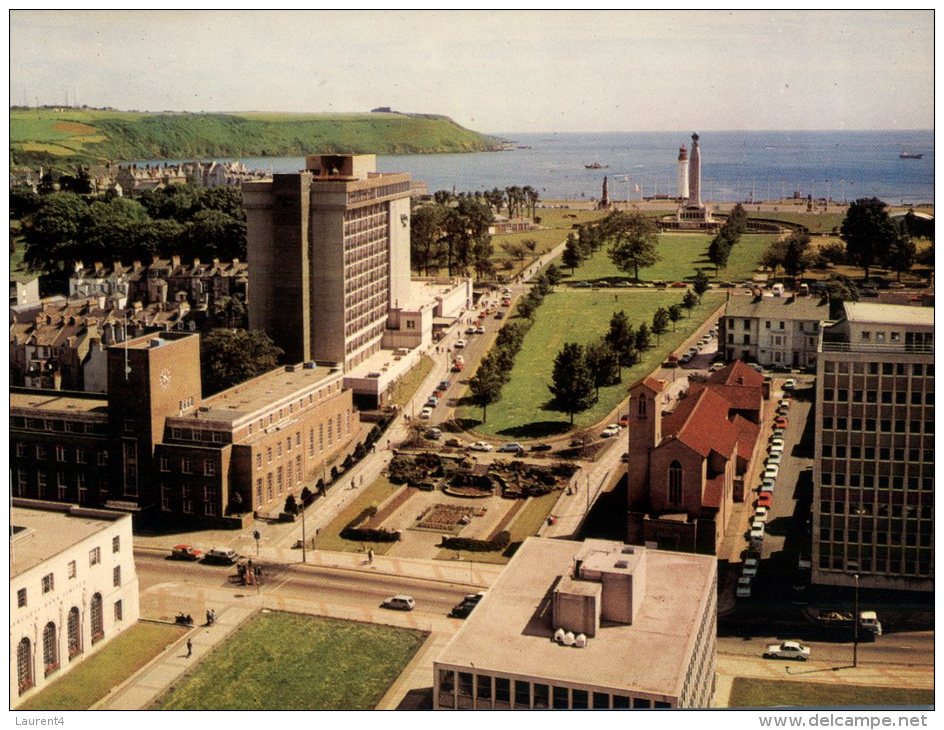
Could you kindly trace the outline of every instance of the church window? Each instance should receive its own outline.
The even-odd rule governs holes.
[[[668,502],[674,504],[681,504],[682,500],[682,465],[676,460],[671,463],[668,470]]]

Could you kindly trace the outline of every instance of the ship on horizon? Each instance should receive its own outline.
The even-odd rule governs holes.
[[[899,156],[902,159],[922,159],[924,153],[901,152]]]
[[[609,168],[609,164],[605,165],[598,162],[592,162],[594,163],[584,165],[585,169],[602,169]]]

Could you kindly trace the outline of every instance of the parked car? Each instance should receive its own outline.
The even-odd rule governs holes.
[[[783,452],[785,444],[783,438],[774,438],[769,443],[769,450],[772,452]]]
[[[601,433],[601,437],[607,438],[615,436],[620,433],[621,428],[619,424],[613,423],[615,424],[609,424]]]
[[[490,443],[483,441],[477,441],[477,442],[470,443],[468,447],[470,450],[487,452],[492,451],[494,447]]]
[[[751,525],[749,533],[749,536],[752,541],[763,539],[765,532],[765,523],[758,521],[754,521]]]
[[[686,284],[682,282],[677,281],[670,284],[671,288],[686,288],[687,286]]]
[[[774,422],[775,428],[786,429],[789,422],[787,417],[781,415],[775,418]]]
[[[202,551],[186,544],[181,544],[173,547],[171,553],[171,558],[174,559],[195,561],[200,559],[203,554]]]
[[[760,494],[756,502],[757,507],[764,507],[768,509],[772,507],[773,497],[772,493],[764,491]]]
[[[758,571],[759,562],[756,558],[750,557],[744,560],[742,571],[742,576],[752,578],[756,576]]]
[[[454,361],[451,371],[457,373],[462,371],[464,366],[463,362],[458,361]]]
[[[474,335],[475,333],[475,327],[471,326],[470,326],[466,328],[465,333],[467,335]]]
[[[425,406],[420,413],[420,419],[428,419],[432,416],[433,408],[429,406]]]
[[[793,391],[796,387],[796,380],[792,378],[789,378],[784,381],[783,390],[788,391]]]
[[[629,421],[630,417],[629,414],[623,414],[618,418],[618,423],[621,427],[625,427],[629,425]]]
[[[771,440],[776,439],[783,439],[785,432],[785,428],[775,428],[771,434]]]
[[[485,330],[484,326],[479,326],[475,328],[475,334],[478,335],[485,334]]]
[[[450,381],[446,380],[441,380],[437,387],[437,390],[443,391],[447,390],[450,385]]]
[[[439,398],[434,394],[430,396],[425,404],[426,407],[435,408],[439,402]]]
[[[724,368],[725,364],[722,362],[717,362],[713,363],[710,367],[708,371],[715,372]]]
[[[234,564],[238,559],[238,554],[233,550],[229,548],[212,548],[206,555],[204,562],[211,563],[230,565]]]
[[[511,442],[502,445],[498,450],[499,452],[510,453],[523,453],[525,450],[523,446],[519,443],[515,442]]]
[[[787,659],[803,661],[807,661],[810,657],[810,648],[797,640],[789,640],[779,643],[781,644],[768,645],[763,655],[764,658],[771,659]]]
[[[782,461],[782,452],[772,451],[767,457],[766,462],[767,466],[774,465],[780,465]]]
[[[766,522],[768,515],[768,511],[767,507],[761,506],[756,506],[754,514],[754,521]]]
[[[773,493],[775,486],[775,478],[771,477],[766,477],[768,478],[763,478],[759,488],[760,492],[766,492]]]
[[[747,576],[743,576],[738,579],[736,590],[736,598],[750,598],[751,594],[751,578]]]
[[[441,429],[437,428],[429,428],[424,434],[424,438],[431,440],[440,440],[442,433]]]
[[[467,343],[466,340],[462,339],[458,339],[455,344],[454,347],[458,349],[466,348],[465,347]]]
[[[680,357],[679,362],[682,364],[687,364],[691,361],[693,356],[689,353],[685,353]]]
[[[415,600],[409,595],[400,594],[389,597],[382,602],[381,607],[396,610],[400,610],[409,611],[414,609],[415,605]]]
[[[779,465],[775,464],[768,464],[765,469],[762,475],[762,479],[771,479],[775,480],[779,474]]]
[[[449,613],[449,617],[464,619],[468,617],[475,608],[477,604],[473,603],[468,603],[463,601],[453,607]]]
[[[530,451],[534,452],[538,452],[549,451],[552,449],[552,445],[545,443],[537,443],[530,446]]]
[[[453,437],[448,439],[444,442],[445,446],[450,447],[462,447],[462,441],[457,438]]]
[[[494,318],[499,320],[504,318],[504,313],[501,311],[497,311],[494,316]]]

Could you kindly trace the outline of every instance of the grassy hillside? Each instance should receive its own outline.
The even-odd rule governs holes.
[[[499,149],[502,141],[463,128],[447,117],[438,115],[387,113],[339,114],[239,113],[230,114],[146,113],[99,110],[13,109],[10,113],[10,152],[13,165],[68,167],[95,162],[161,158],[229,157],[301,155],[312,152],[351,152],[393,154],[483,151]]]

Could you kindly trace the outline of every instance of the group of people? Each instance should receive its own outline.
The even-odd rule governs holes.
[[[258,564],[254,564],[251,558],[245,563],[237,563],[237,573],[243,585],[252,585],[261,584],[262,572],[262,566]]]

